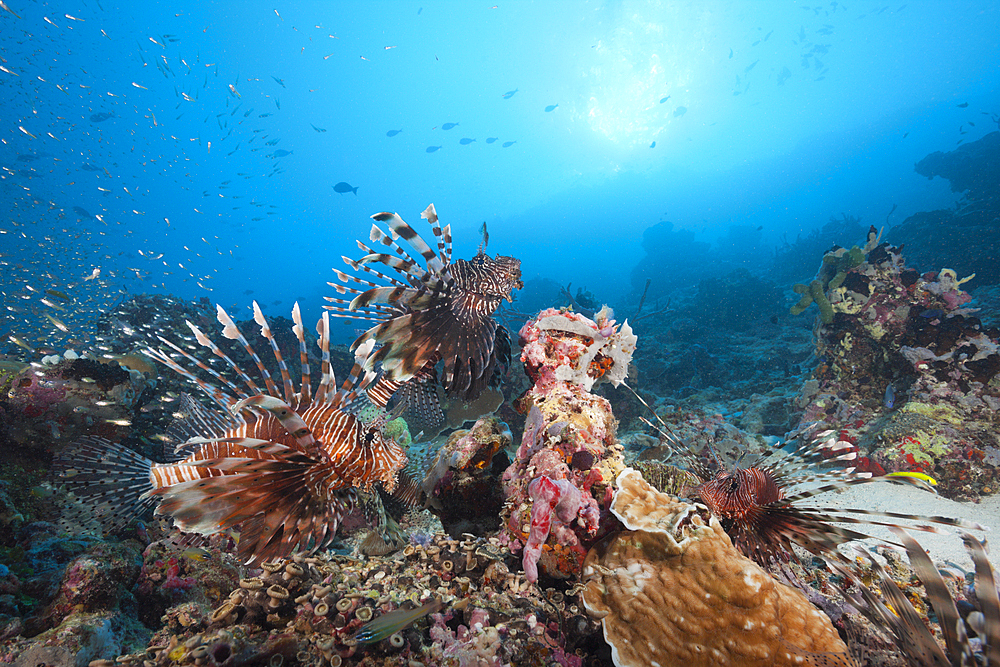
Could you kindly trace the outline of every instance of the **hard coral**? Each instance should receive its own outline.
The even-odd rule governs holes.
[[[683,502],[651,488],[636,470],[629,469],[620,474],[611,510],[630,529],[593,548],[584,563],[582,596],[587,612],[602,619],[605,638],[611,646],[613,659],[617,667],[648,665],[696,667],[701,666],[800,665],[807,661],[849,662],[847,648],[826,616],[797,591],[775,581],[768,573],[738,552],[719,523],[703,506]]]

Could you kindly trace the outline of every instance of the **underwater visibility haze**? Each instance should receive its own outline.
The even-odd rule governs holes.
[[[984,532],[1000,525],[1000,5],[984,1],[616,1],[72,3],[0,0],[0,564],[0,662],[29,665],[568,665],[875,665],[1000,664],[1000,606]]]

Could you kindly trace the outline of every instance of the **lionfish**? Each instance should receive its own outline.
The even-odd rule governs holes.
[[[238,552],[248,565],[295,551],[310,551],[326,547],[333,539],[341,519],[355,507],[359,493],[379,484],[391,492],[406,458],[403,448],[382,433],[387,419],[384,409],[399,383],[363,369],[375,343],[357,346],[353,370],[337,391],[330,361],[328,314],[324,313],[317,326],[322,357],[321,379],[313,395],[302,319],[297,302],[292,311],[294,335],[298,338],[302,375],[298,392],[262,310],[253,302],[254,318],[271,347],[281,375],[281,390],[258,355],[222,307],[216,306],[223,336],[239,342],[256,365],[264,384],[263,388],[193,323],[186,322],[198,343],[223,360],[243,384],[242,388],[162,336],[159,340],[185,360],[211,375],[219,384],[211,384],[161,350],[150,348],[146,353],[193,382],[223,411],[222,415],[184,394],[180,408],[188,417],[175,428],[188,438],[177,446],[178,462],[156,463],[120,445],[95,437],[87,438],[58,460],[53,468],[76,496],[92,505],[99,519],[109,528],[121,527],[147,507],[155,505],[157,514],[169,515],[181,531],[204,535],[239,530]]]
[[[857,449],[849,443],[838,441],[830,430],[803,438],[803,442],[790,452],[780,449],[766,453],[741,467],[743,456],[731,467],[723,465],[714,452],[719,468],[714,470],[669,432],[668,427],[661,421],[662,428],[643,420],[658,431],[661,443],[687,463],[691,472],[702,481],[690,490],[718,519],[737,547],[747,556],[765,567],[771,563],[796,559],[793,543],[816,556],[830,558],[841,544],[871,538],[868,534],[838,524],[860,524],[899,527],[897,520],[927,522],[976,530],[986,530],[980,524],[943,516],[926,516],[851,508],[808,506],[803,502],[818,495],[861,484],[888,483],[912,485],[933,493],[933,487],[913,476],[872,477],[871,473],[856,471],[855,466],[837,467],[857,458]],[[941,532],[936,527],[917,524],[908,528],[930,532]]]
[[[339,283],[328,283],[343,295],[353,295],[349,298],[326,297],[335,306],[326,306],[336,317],[366,320],[378,323],[354,340],[352,350],[374,341],[381,346],[365,360],[366,371],[379,364],[387,377],[404,384],[399,395],[425,423],[433,424],[442,420],[436,389],[438,381],[448,395],[469,401],[480,395],[487,386],[496,384],[510,357],[510,333],[492,317],[503,300],[512,301],[512,290],[522,288],[520,260],[505,256],[490,257],[485,251],[487,236],[473,260],[453,259],[450,225],[441,228],[433,203],[420,214],[430,224],[437,241],[437,253],[396,213],[381,212],[371,217],[374,221],[388,224],[388,234],[373,223],[369,239],[392,250],[394,254],[378,251],[358,240],[358,247],[367,254],[357,260],[342,258],[358,275],[335,271]],[[423,261],[425,266],[395,241],[401,237]],[[379,263],[396,274],[390,276],[372,266]],[[440,379],[435,367],[441,363]]]
[[[878,581],[880,596],[860,581],[855,571],[836,562],[830,562],[831,567],[846,580],[853,584],[856,591],[844,596],[876,626],[889,633],[910,667],[964,667],[972,665],[1000,666],[1000,599],[998,595],[996,574],[988,559],[986,543],[963,531],[961,537],[974,564],[975,593],[977,610],[961,613],[938,568],[917,541],[904,530],[895,527],[892,531],[905,547],[911,566],[922,584],[939,623],[945,646],[944,650],[910,600],[893,579],[868,552],[856,548],[854,555],[870,566]],[[983,660],[977,659],[966,625],[972,628],[978,637]]]

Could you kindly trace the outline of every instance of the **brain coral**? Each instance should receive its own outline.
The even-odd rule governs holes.
[[[854,664],[830,620],[797,591],[777,582],[764,570],[738,552],[716,518],[702,506],[685,503],[650,487],[636,470],[627,469],[619,475],[612,510],[629,529],[590,550],[583,568],[584,604],[589,614],[602,619],[604,633],[617,667],[657,665],[661,667],[706,667],[821,664],[846,666]]]

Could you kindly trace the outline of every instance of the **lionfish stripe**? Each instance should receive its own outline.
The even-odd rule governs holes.
[[[439,273],[446,270],[445,266],[437,255],[413,229],[395,213],[382,218],[372,216],[379,221],[386,222],[390,229],[402,238],[417,252],[422,256],[426,263],[428,272]]]
[[[284,360],[279,347],[273,336],[268,323],[256,300],[252,302],[255,322],[261,327],[261,335],[269,342],[279,368],[282,379],[284,392],[284,396],[286,403],[292,403],[294,400],[294,389],[287,366]]]
[[[184,378],[198,386],[201,390],[221,407],[228,411],[229,406],[235,403],[237,399],[227,394],[217,387],[204,381],[179,364],[161,350],[149,347],[144,351],[147,355],[172,369]],[[161,342],[172,348],[179,354],[185,357],[214,376],[238,396],[243,395],[236,386],[219,376],[217,372],[205,365],[171,342],[160,337]]]
[[[276,418],[286,430],[296,441],[304,452],[311,452],[315,447],[316,441],[309,426],[287,403],[273,396],[258,395],[241,400],[231,409],[234,414],[247,407],[263,409]]]
[[[378,287],[366,291],[355,298],[350,305],[350,309],[355,310],[359,308],[363,308],[373,303],[395,304],[400,301],[403,296],[413,291],[403,287]]]
[[[293,305],[292,313],[293,325],[292,330],[294,334],[299,342],[299,349],[301,374],[300,389],[298,400],[298,404],[308,405],[311,401],[311,368],[310,368],[303,324],[299,305],[297,301]]]
[[[174,460],[179,460],[192,453],[194,440],[204,438],[213,438],[216,434],[234,430],[246,424],[231,417],[228,412],[211,411],[188,394],[184,392],[180,399],[178,412],[181,416],[173,421],[165,432],[167,438],[177,443],[174,449]]]
[[[152,461],[123,446],[95,436],[88,436],[73,444],[54,459],[51,473],[59,478],[57,484],[63,485],[91,507],[93,516],[108,530],[120,530],[152,508],[156,501],[144,498],[144,494],[153,488],[151,473]]]
[[[385,408],[395,392],[399,389],[400,383],[386,378],[381,378],[376,382],[369,386],[366,393],[370,401],[379,408]]]
[[[211,352],[224,361],[232,368],[249,389],[251,393],[259,393],[260,390],[250,377],[205,334],[196,326],[189,321],[184,321],[195,336],[198,343],[202,346],[208,348]],[[208,368],[198,360],[188,356],[188,358],[202,368],[221,380],[221,376],[212,369]],[[240,395],[241,393],[238,389],[236,394]]]
[[[985,540],[981,543],[972,534],[962,532],[961,536],[975,566],[976,578],[976,594],[984,617],[985,651],[988,665],[1000,665],[1000,598],[996,584],[994,571],[988,559]]]
[[[924,586],[938,618],[948,651],[953,658],[958,659],[967,640],[965,636],[964,625],[951,595],[939,572],[923,548],[904,530],[896,528],[891,531],[904,543],[912,565]]]
[[[238,340],[257,367],[265,384],[267,391],[270,395],[277,396],[278,394],[277,388],[271,377],[271,375],[254,349],[249,342],[242,334],[231,318],[226,312],[221,305],[217,305],[217,318],[224,326],[223,335],[228,338]]]
[[[316,329],[321,350],[321,379],[317,391],[315,399],[316,403],[322,403],[328,400],[327,395],[330,388],[336,383],[331,368],[331,360],[329,346],[330,342],[329,333],[329,313],[324,311],[321,317],[317,322]]]
[[[413,278],[421,282],[429,276],[428,272],[403,248],[374,224],[370,233],[370,239],[374,242],[378,242],[392,249],[402,258],[400,266],[406,267],[402,270]],[[368,262],[376,261],[392,267],[392,261],[397,259],[393,256],[378,252],[358,240],[357,246],[368,254],[364,257],[356,261],[360,266]]]

